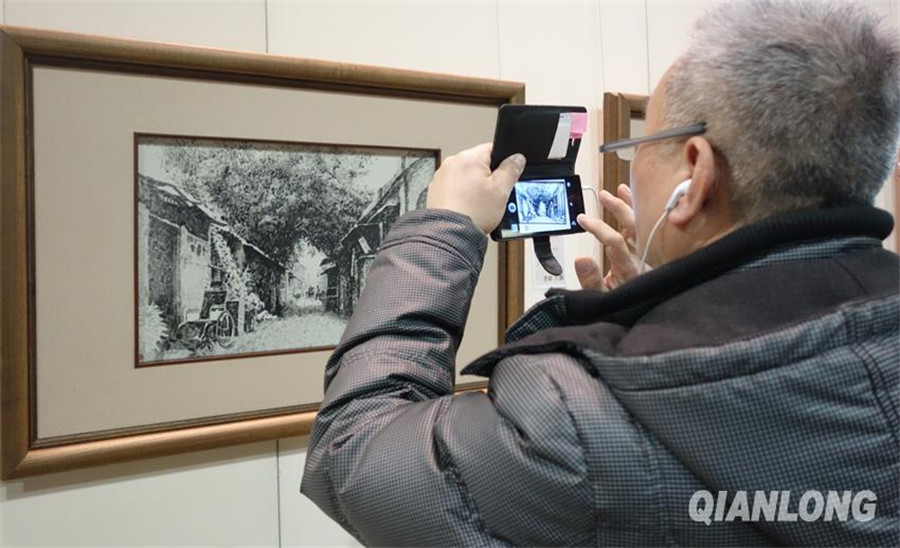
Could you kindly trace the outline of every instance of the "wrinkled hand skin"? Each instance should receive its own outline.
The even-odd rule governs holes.
[[[619,225],[618,232],[600,218],[593,218],[581,213],[577,218],[579,225],[599,240],[605,250],[610,263],[608,272],[603,275],[597,262],[590,257],[578,257],[575,261],[575,270],[582,288],[604,291],[612,290],[640,274],[641,270],[640,259],[637,255],[635,247],[636,234],[631,192],[627,185],[619,185],[616,197],[604,189],[599,193],[598,198],[602,207],[612,212]]]
[[[525,166],[525,157],[518,153],[507,158],[492,173],[490,169],[491,143],[486,143],[463,151],[446,159],[436,173],[428,188],[427,209],[444,209],[467,215],[482,232],[486,234],[490,232],[500,223],[510,194]]]

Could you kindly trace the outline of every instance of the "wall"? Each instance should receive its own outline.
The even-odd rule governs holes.
[[[707,2],[502,2],[438,3],[231,1],[88,1],[0,0],[0,23],[226,48],[524,81],[529,103],[586,105],[591,113],[590,128],[576,167],[583,179],[596,186],[599,169],[599,113],[603,90],[647,94],[684,44],[692,21],[711,4]],[[0,545],[294,545],[349,546],[357,543],[297,492],[305,456],[306,438],[296,438],[91,469],[0,484]],[[565,240],[564,253],[570,287],[576,284],[570,262],[578,255],[598,253],[591,236],[581,235]],[[896,0],[867,2],[900,26],[900,9]],[[526,276],[527,302],[539,300],[542,290],[531,287],[531,276]],[[894,197],[890,188],[879,196],[879,204],[890,209]]]

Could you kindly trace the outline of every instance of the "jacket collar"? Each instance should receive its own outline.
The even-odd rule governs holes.
[[[651,308],[675,295],[700,284],[776,248],[808,241],[849,236],[869,236],[883,241],[893,230],[893,219],[888,212],[869,206],[861,205],[835,208],[806,210],[775,216],[739,229],[693,253],[633,279],[612,291],[554,289],[546,293],[548,297],[561,296],[564,300],[564,308],[571,324],[581,324],[602,321],[630,325]]]
[[[531,309],[506,332],[509,343],[479,358],[467,366],[461,373],[489,376],[495,364],[505,357],[522,352],[533,353],[562,351],[578,355],[582,345],[563,334],[567,327],[594,324],[594,328],[585,335],[591,340],[581,342],[604,353],[610,352],[625,333],[638,319],[657,306],[730,270],[734,270],[779,248],[796,246],[813,241],[862,236],[882,240],[889,235],[893,227],[891,214],[869,206],[855,206],[828,209],[808,210],[777,216],[737,230],[717,241],[689,255],[636,278],[610,292],[591,290],[552,290],[547,293],[548,298]]]

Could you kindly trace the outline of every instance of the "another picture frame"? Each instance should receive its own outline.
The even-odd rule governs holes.
[[[497,108],[504,103],[524,103],[525,84],[519,83],[11,27],[0,27],[0,360],[1,478],[8,479],[309,433],[321,395],[322,370],[332,345],[310,345],[306,352],[279,351],[150,362],[164,367],[138,367],[140,281],[138,144],[146,135],[276,143],[305,143],[314,147],[369,147],[373,150],[432,151],[436,160],[491,138]],[[249,249],[281,276],[261,288],[273,294],[250,303],[216,294],[213,253],[204,227],[184,237],[195,245],[194,289],[184,292],[190,303],[169,309],[169,323],[210,322],[230,314],[209,337],[242,336],[255,321],[277,322],[285,301],[294,298],[324,313],[329,291],[323,270],[329,260],[311,252],[321,269],[291,267],[289,251],[278,255],[251,238],[227,210],[196,187],[146,176],[154,191],[171,191],[228,227],[233,249]],[[501,343],[505,329],[523,313],[523,243],[490,244],[473,306],[458,365]],[[359,221],[346,234],[371,256],[378,238],[364,233],[389,228]],[[458,377],[457,390],[483,389],[486,383]],[[331,314],[342,314],[352,308],[352,296],[332,305]],[[283,278],[302,279],[302,291],[288,290]],[[400,199],[390,202],[398,214],[409,208]],[[351,285],[358,291],[364,282],[357,272]],[[176,228],[179,222],[157,216]]]
[[[603,105],[601,116],[603,122],[603,142],[608,142],[637,136],[632,134],[632,122],[637,121],[643,121],[646,116],[646,108],[649,97],[644,95],[609,92],[604,92]],[[602,178],[600,187],[615,195],[619,184],[629,184],[629,162],[620,159],[614,154],[601,154]],[[604,221],[618,231],[618,223],[614,216],[608,211],[604,210]]]
[[[634,137],[632,127],[635,122],[643,122],[646,116],[646,110],[649,96],[643,95],[612,92],[604,92],[603,107],[600,117],[603,121],[603,141],[607,142]],[[599,188],[606,190],[615,196],[619,184],[630,184],[630,163],[611,154],[601,154],[601,178]],[[618,221],[610,211],[603,209],[603,220],[618,232],[619,226]],[[604,264],[610,264],[604,250]]]

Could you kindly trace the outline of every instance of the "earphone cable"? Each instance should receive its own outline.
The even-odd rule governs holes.
[[[598,215],[599,217],[601,210],[602,212],[602,207],[600,203],[598,194],[594,188],[590,187],[584,187],[583,186],[582,191],[587,191],[593,194],[594,198],[597,203],[598,210]]]
[[[644,251],[641,260],[640,269],[640,273],[643,274],[646,270],[646,261],[647,255],[649,251],[649,245],[658,229],[671,210],[670,209],[666,209],[655,224],[651,231],[646,243]]]

